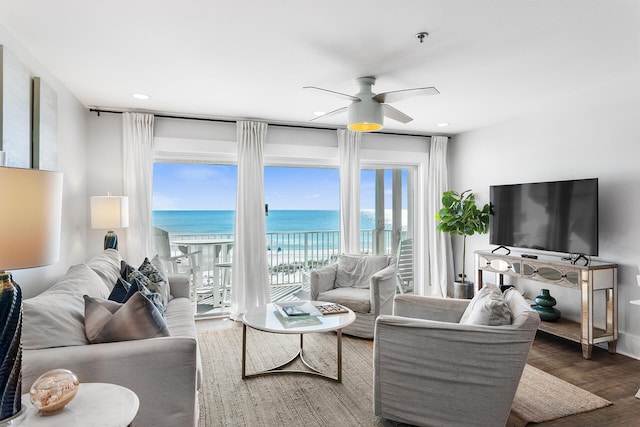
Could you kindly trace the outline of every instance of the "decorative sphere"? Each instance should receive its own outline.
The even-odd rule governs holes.
[[[51,415],[60,411],[74,398],[78,391],[79,383],[77,376],[72,371],[64,369],[56,369],[47,372],[40,376],[32,385],[30,391],[31,402],[41,415]]]

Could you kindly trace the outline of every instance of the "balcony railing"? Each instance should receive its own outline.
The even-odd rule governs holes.
[[[340,252],[339,232],[335,230],[327,231],[310,231],[267,233],[267,260],[269,272],[269,282],[273,301],[295,299],[294,294],[299,291],[308,291],[308,272],[314,269],[336,261]],[[205,288],[214,288],[217,296],[203,301],[203,309],[223,310],[228,305],[230,289],[228,285],[232,272],[230,268],[233,256],[233,234],[170,234],[171,252],[176,255],[185,250],[172,242],[179,241],[190,241],[189,248],[202,250],[202,260],[196,280],[203,283],[194,283],[194,289]],[[373,254],[375,250],[374,245],[377,240],[377,230],[361,230],[361,254]],[[384,230],[385,246],[381,252],[385,254],[391,254],[393,250],[391,246],[391,230]],[[194,291],[194,299],[198,305],[202,302]]]
[[[267,258],[270,280],[270,285],[279,285],[304,282],[302,273],[336,261],[339,253],[339,231],[312,231],[267,233]],[[220,250],[212,245],[203,245],[199,247],[203,252],[201,269],[204,277],[211,277],[214,273],[214,264],[222,262],[231,262],[233,243],[228,243],[221,249],[220,253],[214,253]],[[193,245],[197,245],[198,240],[233,240],[233,234],[170,234],[170,241],[183,240],[193,240]],[[374,254],[374,243],[376,239],[376,230],[361,230],[361,254]],[[391,243],[387,243],[382,254],[392,254]],[[391,241],[391,230],[385,230],[385,242]],[[181,253],[176,245],[172,244],[172,253],[177,254]]]

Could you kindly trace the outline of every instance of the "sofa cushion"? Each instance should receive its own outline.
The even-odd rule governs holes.
[[[112,249],[107,249],[90,260],[86,263],[94,272],[98,274],[108,288],[111,290],[120,276],[121,260],[122,260],[119,251]]]
[[[142,294],[146,297],[164,314],[165,306],[163,298],[161,294],[151,290],[153,284],[150,279],[134,267],[122,260],[122,278],[130,283],[137,279],[143,286],[140,290]]]
[[[166,322],[171,336],[179,336],[184,337],[197,338],[197,334],[191,302],[188,298],[174,298],[167,307],[165,315]]]
[[[320,292],[317,301],[323,301],[330,302],[346,306],[355,312],[362,313],[368,313],[371,311],[370,300],[370,290],[362,288],[352,288],[343,287],[339,288],[335,288],[324,292]]]
[[[119,277],[116,282],[108,297],[109,300],[114,301],[121,303],[125,301],[131,287],[130,283],[120,277]]]
[[[531,311],[533,311],[531,306],[517,289],[512,287],[506,290],[503,295],[505,300],[509,307],[511,312],[512,322],[511,324],[515,326],[521,327],[526,324],[531,327],[536,329],[538,326],[538,316],[530,316]]]
[[[160,259],[157,255],[150,262],[149,258],[145,258],[138,270],[142,273],[149,279],[150,283],[147,285],[151,291],[155,292],[161,295],[164,308],[168,304],[170,292],[169,289],[169,284],[166,272],[163,273]]]
[[[87,265],[79,264],[69,268],[65,275],[52,287],[35,297],[23,300],[23,315],[22,346],[24,350],[69,346],[84,345],[88,344],[84,329],[84,303],[83,294],[98,298],[106,298],[109,294],[109,290],[99,275]]]
[[[335,287],[342,287],[369,288],[372,275],[386,267],[389,264],[387,256],[372,255],[367,256],[351,255],[347,255],[341,254],[338,259]]]
[[[111,293],[108,298],[109,300],[114,301],[120,303],[124,303],[130,299],[136,292],[140,292],[146,296],[150,293],[139,280],[134,278],[131,283],[128,282],[121,278],[119,278]]]
[[[167,286],[168,301],[174,298],[171,291],[170,276],[165,263],[157,253],[151,260],[151,263],[157,268],[161,275],[165,278]]]
[[[510,325],[512,321],[511,318],[511,311],[500,290],[496,285],[487,285],[479,290],[470,302],[462,316],[459,323],[463,324],[493,326]]]
[[[167,325],[160,311],[144,296],[140,292],[136,292],[128,301],[122,304],[105,299],[85,296],[85,323],[86,337],[90,343],[100,343],[133,340],[169,336]]]

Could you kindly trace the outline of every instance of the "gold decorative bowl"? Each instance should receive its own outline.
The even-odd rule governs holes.
[[[30,398],[33,405],[41,415],[51,415],[60,411],[74,398],[78,391],[79,383],[77,376],[72,371],[64,369],[56,369],[47,372],[40,376],[32,385],[30,391]]]

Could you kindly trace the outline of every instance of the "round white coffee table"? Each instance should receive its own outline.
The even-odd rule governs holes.
[[[132,391],[127,388],[115,384],[97,383],[81,383],[77,394],[62,411],[52,415],[43,416],[38,414],[37,409],[32,405],[29,394],[22,394],[21,403],[25,411],[24,418],[20,421],[19,426],[45,426],[50,427],[55,426],[112,427],[121,427],[130,425],[137,414],[139,403],[138,396]]]
[[[338,382],[342,382],[342,329],[355,321],[356,316],[349,308],[346,313],[284,318],[274,303],[269,304],[251,309],[244,314],[243,319],[242,368],[242,378],[244,379],[263,375],[289,373],[315,375]],[[300,340],[299,351],[290,360],[279,366],[263,371],[250,374],[246,374],[246,355],[247,327],[254,329],[277,334],[300,334]],[[304,334],[311,333],[326,332],[335,331],[337,335],[337,373],[335,377],[329,374],[320,372],[304,360],[303,338]],[[284,369],[298,359],[310,370]],[[330,303],[317,301],[305,302],[316,306]]]

